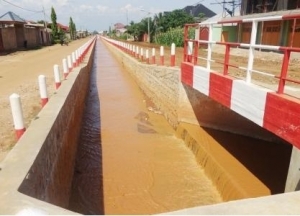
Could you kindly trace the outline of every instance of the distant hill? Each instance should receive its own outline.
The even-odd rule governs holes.
[[[216,13],[212,11],[203,5],[201,4],[197,4],[199,5],[191,6],[187,6],[182,10],[189,14],[193,16],[194,17],[199,17],[200,12],[201,13],[204,14],[204,17],[201,18],[208,18],[212,17],[216,15]]]

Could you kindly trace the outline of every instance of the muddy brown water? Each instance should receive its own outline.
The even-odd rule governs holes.
[[[70,209],[83,214],[154,214],[198,206],[219,203],[223,201],[221,196],[212,182],[206,175],[204,170],[197,162],[194,155],[181,139],[177,138],[173,129],[159,113],[153,111],[151,103],[144,96],[136,84],[107,49],[103,42],[97,41],[95,53],[95,61],[93,66],[89,96],[86,103],[86,109],[81,134],[81,141],[78,148],[72,193],[70,201]],[[229,140],[236,140],[240,143],[255,142],[255,146],[264,145],[258,140],[252,141],[248,138],[228,133],[224,133],[206,129],[202,129],[201,136],[208,137],[217,136],[209,141],[235,149],[239,148],[235,141],[232,147]],[[249,153],[249,149],[243,147],[244,151],[237,151],[240,158]],[[259,167],[258,155],[255,162]],[[251,153],[254,147],[250,145]]]

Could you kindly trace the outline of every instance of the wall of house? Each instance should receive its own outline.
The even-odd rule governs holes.
[[[223,26],[223,31],[229,32],[228,33],[228,41],[226,42],[237,42],[238,28],[237,26]]]
[[[39,41],[36,34],[37,31],[36,28],[24,28],[24,31],[25,39],[27,42],[27,47],[30,48],[38,46],[39,42]]]
[[[39,32],[41,43],[41,44],[45,45],[49,45],[51,44],[50,37],[50,33],[46,32],[42,29],[40,29]]]
[[[15,26],[16,37],[17,41],[17,47],[19,48],[23,48],[24,46],[25,37],[24,33],[24,29],[23,25],[21,26]]]
[[[215,41],[220,41],[221,40],[222,26],[217,26],[213,28],[213,33],[212,38],[213,36],[212,40]]]
[[[0,29],[2,33],[2,37],[4,50],[13,50],[17,49],[17,42],[15,28],[11,27],[12,28],[2,28]]]

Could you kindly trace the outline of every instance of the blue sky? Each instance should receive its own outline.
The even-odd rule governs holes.
[[[53,6],[56,12],[58,22],[68,26],[70,16],[72,18],[78,30],[87,30],[91,31],[95,30],[99,31],[104,30],[108,30],[111,25],[118,22],[125,24],[125,25],[131,21],[138,22],[142,19],[147,17],[150,11],[149,15],[153,17],[155,13],[166,11],[170,11],[183,8],[189,5],[193,5],[200,3],[216,13],[222,12],[222,6],[218,4],[210,4],[212,3],[221,2],[221,0],[39,0],[41,1],[33,0],[0,0],[0,15],[2,15],[10,10],[26,20],[34,20],[32,21],[43,20],[46,16],[46,20],[50,21],[51,7]],[[45,14],[42,12],[44,7]],[[142,8],[145,11],[141,11]]]

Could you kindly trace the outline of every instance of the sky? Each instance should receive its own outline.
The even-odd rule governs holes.
[[[222,0],[38,0],[0,0],[0,16],[1,16],[10,10],[25,20],[33,20],[31,21],[45,20],[51,23],[51,7],[54,7],[57,17],[57,22],[67,26],[71,17],[76,26],[76,30],[101,31],[109,30],[109,27],[116,23],[122,23],[125,25],[129,24],[131,21],[138,22],[147,17],[152,17],[157,13],[165,11],[171,11],[177,9],[181,9],[187,6],[194,5],[200,3],[216,13],[222,13],[222,4],[216,4]]]

